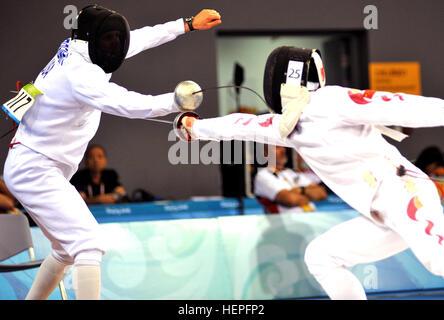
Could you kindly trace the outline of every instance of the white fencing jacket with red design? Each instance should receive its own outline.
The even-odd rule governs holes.
[[[414,128],[444,126],[444,100],[435,98],[368,90],[362,91],[335,86],[327,86],[312,93],[311,100],[301,116],[296,130],[286,138],[281,138],[279,134],[279,123],[281,115],[275,114],[256,115],[244,114],[233,114],[218,118],[198,120],[194,123],[193,132],[199,140],[229,140],[233,139],[259,142],[284,146],[294,148],[314,172],[326,185],[355,209],[365,215],[369,215],[371,204],[379,184],[388,175],[396,175],[396,167],[402,165],[406,168],[427,176],[401,155],[399,151],[385,140],[377,126],[393,125]]]

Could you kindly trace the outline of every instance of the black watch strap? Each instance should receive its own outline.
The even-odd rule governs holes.
[[[185,22],[188,26],[190,31],[192,31],[197,30],[193,27],[192,23],[194,18],[194,16],[189,17],[184,19]]]

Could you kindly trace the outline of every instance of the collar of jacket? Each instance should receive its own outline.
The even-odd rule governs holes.
[[[88,46],[88,42],[83,40],[75,39],[76,40],[71,40],[70,45],[70,49],[75,52],[81,55],[86,61],[91,63],[92,62],[89,56]]]

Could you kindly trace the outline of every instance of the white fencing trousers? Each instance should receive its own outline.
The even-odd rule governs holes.
[[[315,239],[308,245],[305,255],[305,261],[309,270],[321,285],[331,299],[366,299],[366,295],[363,287],[360,282],[347,268],[358,264],[374,262],[387,258],[409,248],[426,268],[435,275],[444,276],[444,220],[443,209],[436,188],[432,182],[428,180],[393,175],[383,180],[379,188],[372,205],[372,210],[377,211],[383,222],[378,222],[369,217],[361,216],[337,225]]]
[[[77,190],[68,182],[74,173],[71,167],[53,160],[22,145],[15,145],[9,152],[5,163],[4,174],[5,184],[34,220],[51,243],[54,256],[65,265],[78,264],[80,259],[85,262],[80,264],[88,264],[99,265],[104,251],[99,239],[98,224]]]

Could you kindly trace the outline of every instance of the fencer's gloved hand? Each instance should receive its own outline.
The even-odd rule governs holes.
[[[282,114],[279,126],[279,131],[282,138],[286,138],[295,128],[300,116],[310,100],[310,93],[306,87],[297,85],[286,84],[282,84],[280,94],[281,94]]]
[[[173,127],[176,135],[180,140],[190,142],[194,140],[196,140],[196,137],[193,133],[193,126],[196,119],[199,119],[199,117],[196,113],[192,112],[185,112],[177,115],[173,123]]]
[[[217,11],[209,9],[204,9],[197,14],[192,21],[192,27],[197,30],[207,30],[216,26],[222,23],[220,14]]]

